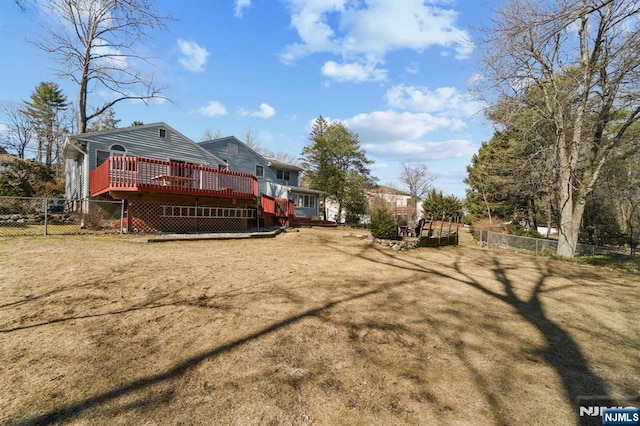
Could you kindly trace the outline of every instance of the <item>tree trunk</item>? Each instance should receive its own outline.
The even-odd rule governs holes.
[[[583,214],[586,203],[586,196],[577,196],[574,200],[574,195],[571,185],[571,181],[567,180],[565,184],[561,186],[560,213],[560,217],[557,253],[558,255],[571,258],[575,256],[581,224]]]
[[[537,231],[537,222],[535,212],[535,202],[533,198],[534,197],[528,197],[527,203],[529,227]]]
[[[553,198],[551,192],[549,192],[548,196],[546,214],[546,219],[547,227],[546,238],[549,239],[551,234],[552,220],[552,200]]]
[[[492,225],[492,220],[491,209],[488,202],[484,189],[484,185],[481,186],[483,200],[485,204],[489,220],[489,224]]]
[[[326,222],[327,218],[326,200],[326,195],[323,194],[323,212],[322,210],[323,220],[325,220]]]

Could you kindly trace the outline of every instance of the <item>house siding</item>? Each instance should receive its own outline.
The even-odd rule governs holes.
[[[234,137],[227,137],[219,139],[197,143],[200,147],[219,158],[227,161],[228,170],[256,175],[256,166],[259,165],[264,168],[265,178],[268,173],[268,165],[266,160],[259,154]],[[234,144],[237,148],[237,153],[229,153],[227,150],[228,144]],[[262,179],[259,175],[257,179]]]
[[[82,163],[77,161],[76,159],[67,159],[65,166],[65,195],[67,199],[74,200],[78,200],[84,198],[84,186],[82,180]]]
[[[227,161],[229,170],[246,173],[256,174],[256,166],[263,166],[263,176],[258,176],[259,193],[275,198],[286,198],[294,200],[297,194],[290,188],[299,186],[300,171],[294,166],[288,165],[273,159],[266,158],[235,137],[230,136],[209,141],[200,142],[199,145],[216,156]],[[296,217],[311,218],[318,215],[318,199],[316,194],[304,193],[315,197],[315,208],[295,207],[295,213]],[[278,178],[278,170],[288,171],[289,179]],[[237,146],[237,154],[234,150],[228,150],[229,143]]]
[[[259,188],[261,192],[271,197],[276,198],[288,198],[288,187],[278,184],[278,183],[266,181],[267,180],[263,179],[259,181]]]
[[[200,142],[199,146],[222,159],[227,160],[228,164],[229,170],[256,175],[256,166],[263,166],[264,174],[262,177],[258,176],[259,181],[264,182],[269,182],[286,186],[298,186],[299,172],[295,170],[289,170],[289,180],[277,179],[277,167],[268,166],[270,161],[241,141],[231,136],[210,141]],[[229,144],[233,144],[237,146],[237,154],[228,152],[227,148]],[[260,190],[267,195],[273,196],[269,187],[262,185]]]
[[[126,155],[142,157],[166,161],[172,159],[178,159],[217,168],[221,162],[218,158],[211,154],[183,135],[167,126],[159,124],[157,125],[150,125],[104,132],[86,134],[75,136],[81,140],[87,142],[86,150],[89,156],[89,170],[93,170],[97,165],[97,151],[102,150],[107,151],[114,144],[122,145],[126,150]],[[159,132],[161,128],[166,130],[166,137],[160,137]]]

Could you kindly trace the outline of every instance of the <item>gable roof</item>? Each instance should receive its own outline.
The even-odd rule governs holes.
[[[302,171],[303,169],[295,165],[281,161],[275,158],[264,155],[245,143],[234,136],[226,136],[206,141],[198,142],[199,145],[204,146],[222,146],[226,143],[232,142],[243,145],[247,149],[252,152],[256,155],[264,159],[267,163],[268,167],[278,168],[281,169],[295,171]]]
[[[223,160],[214,154],[208,151],[192,140],[172,127],[163,122],[157,122],[143,125],[126,127],[107,130],[70,135],[66,140],[63,150],[63,155],[66,159],[70,148],[82,151],[82,142],[90,142],[94,140],[100,140],[105,138],[109,138],[123,134],[132,134],[155,128],[160,129],[165,129],[171,136],[171,144],[188,144],[190,150],[195,150],[195,152],[202,154],[204,158],[212,158],[220,164],[225,164]]]
[[[245,143],[234,136],[225,136],[219,138],[203,141],[197,143],[201,148],[206,150],[207,152],[211,152],[207,147],[214,149],[221,149],[225,147],[229,142],[239,145],[241,145],[257,157],[264,159],[264,157],[252,148]]]
[[[230,142],[239,143],[245,145],[247,148],[252,149],[247,144],[241,141],[236,137],[232,135],[230,136],[226,136],[209,140],[197,142],[198,145],[202,145],[221,144],[224,142]]]
[[[406,196],[411,197],[411,194],[407,192],[399,190],[395,188],[389,187],[390,186],[379,185],[368,190],[365,192],[372,194],[385,194],[401,196]]]
[[[300,171],[304,170],[304,169],[295,165],[281,161],[275,158],[271,157],[264,157],[268,162],[269,167],[279,168],[280,169],[296,171]]]

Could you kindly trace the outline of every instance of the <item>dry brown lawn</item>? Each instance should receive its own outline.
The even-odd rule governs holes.
[[[396,252],[373,245],[349,229],[299,229],[267,240],[187,241],[146,244],[115,236],[22,237],[0,239],[0,424],[203,424],[575,424],[573,401],[580,395],[637,395],[640,391],[640,321],[640,276],[517,253],[468,246]]]

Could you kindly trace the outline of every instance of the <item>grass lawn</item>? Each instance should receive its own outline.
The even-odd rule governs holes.
[[[577,418],[573,403],[579,395],[640,395],[640,274],[510,252],[467,246],[397,252],[372,245],[354,230],[305,228],[266,240],[188,241],[147,244],[134,242],[127,236],[101,235],[0,238],[0,424],[242,424],[576,424]]]

